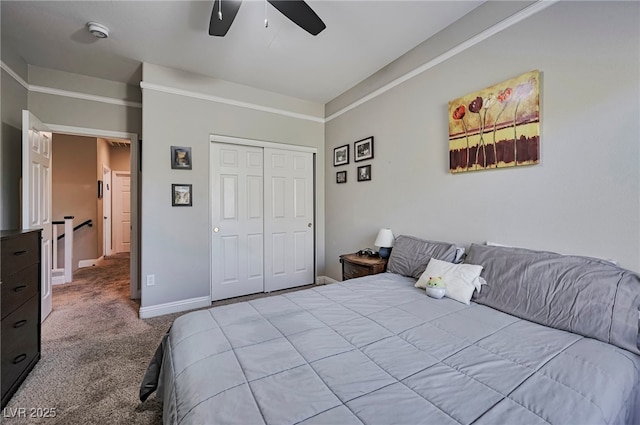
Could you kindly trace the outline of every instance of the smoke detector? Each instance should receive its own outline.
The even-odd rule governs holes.
[[[98,38],[108,38],[109,34],[109,29],[105,26],[101,24],[94,22],[88,22],[86,25],[88,29],[91,34]]]

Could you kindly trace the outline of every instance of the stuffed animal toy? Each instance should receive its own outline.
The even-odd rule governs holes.
[[[445,295],[446,289],[446,285],[442,278],[443,277],[430,277],[427,283],[426,292],[428,296],[439,299]]]

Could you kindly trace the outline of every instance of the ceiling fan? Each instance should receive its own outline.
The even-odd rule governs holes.
[[[325,24],[304,0],[265,0],[293,22],[306,31],[315,36],[326,28]],[[236,16],[243,0],[215,0],[211,16],[209,30],[209,35],[222,37],[226,35]],[[265,18],[265,25],[268,24]]]

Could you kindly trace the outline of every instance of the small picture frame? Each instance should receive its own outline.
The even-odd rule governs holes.
[[[334,148],[334,160],[333,165],[336,166],[349,164],[349,144]]]
[[[354,161],[356,162],[371,159],[374,157],[373,146],[374,138],[373,136],[354,142]]]
[[[346,170],[344,171],[340,171],[336,173],[336,183],[338,184],[347,183],[347,172]]]
[[[185,147],[171,146],[171,168],[173,169],[192,170],[192,164],[191,147]]]
[[[192,184],[172,184],[172,206],[192,206]]]
[[[98,199],[102,199],[103,197],[103,180],[98,180],[97,183],[98,183],[97,188],[98,194]]]
[[[361,166],[357,168],[357,180],[360,181],[370,181],[371,179],[371,165],[364,165],[366,166]]]

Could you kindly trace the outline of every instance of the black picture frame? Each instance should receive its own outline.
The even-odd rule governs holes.
[[[97,195],[98,199],[102,199],[103,197],[103,180],[98,180],[97,183]]]
[[[370,135],[370,137],[354,142],[354,161],[357,162],[367,160],[374,158],[374,137]]]
[[[370,165],[361,166],[357,168],[357,179],[359,182],[362,181],[370,181],[371,179],[371,165],[369,164]]]
[[[336,183],[338,184],[347,183],[347,171],[346,170],[342,171],[336,172]]]
[[[345,145],[334,148],[334,153],[333,166],[337,166],[349,164],[349,144]]]
[[[192,184],[172,184],[172,206],[185,206],[192,207]]]
[[[192,160],[191,147],[171,146],[171,169],[192,170]]]

